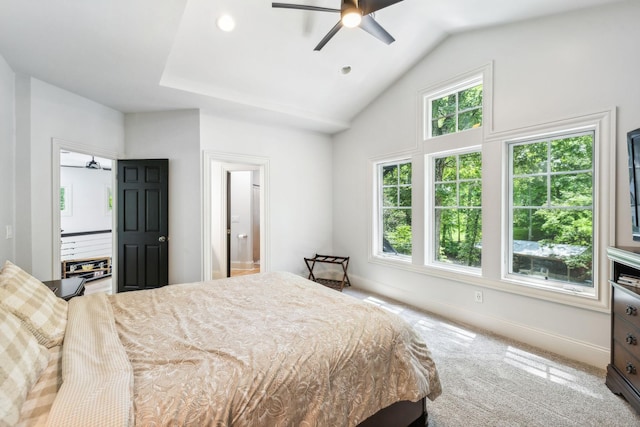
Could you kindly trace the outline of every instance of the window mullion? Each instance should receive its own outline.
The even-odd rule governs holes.
[[[546,160],[547,168],[547,202],[546,207],[550,209],[551,207],[551,151],[551,142],[549,139],[547,142],[547,162]]]
[[[457,133],[459,130],[459,113],[460,115],[459,108],[459,93],[457,90],[455,93],[455,101],[456,99],[455,106],[455,112],[456,110],[455,116],[456,126],[455,128]]]

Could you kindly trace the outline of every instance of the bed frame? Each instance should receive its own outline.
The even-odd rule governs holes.
[[[379,411],[358,425],[358,427],[386,427],[392,425],[397,426],[420,427],[425,427],[428,423],[428,416],[426,408],[426,397],[416,402],[404,401],[397,402]]]

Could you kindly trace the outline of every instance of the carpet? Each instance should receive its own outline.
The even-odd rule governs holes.
[[[431,351],[440,375],[443,392],[434,402],[428,401],[429,427],[488,427],[509,427],[618,426],[623,427],[640,426],[640,417],[623,398],[613,394],[605,385],[605,371],[466,325],[454,322],[389,299],[352,288],[345,288],[344,293],[399,314],[423,336]]]

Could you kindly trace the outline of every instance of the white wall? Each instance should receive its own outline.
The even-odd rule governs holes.
[[[617,106],[617,244],[631,244],[625,132],[640,127],[640,56],[636,55],[640,32],[637,19],[640,14],[640,3],[631,1],[613,6],[451,36],[446,40],[358,116],[351,129],[334,137],[334,250],[351,256],[350,275],[356,284],[454,318],[464,320],[604,368],[608,361],[610,322],[608,314],[558,304],[492,289],[483,289],[485,303],[473,303],[473,292],[477,287],[465,283],[464,278],[455,281],[368,263],[368,160],[374,156],[417,148],[418,92],[493,61],[494,68],[494,87],[493,110],[495,131],[503,131],[601,111]],[[418,162],[413,178],[418,179],[424,175],[423,166]],[[500,187],[500,170],[495,170],[491,179]]]
[[[270,175],[263,185],[268,185],[269,203],[269,255],[271,271],[288,271],[307,275],[303,258],[312,256],[317,252],[330,252],[332,248],[332,149],[331,138],[319,134],[240,122],[203,113],[201,117],[201,148],[207,151],[268,158]]]
[[[0,57],[0,154],[0,201],[0,264],[4,265],[5,260],[15,261],[15,253],[14,238],[6,239],[6,226],[15,227],[14,213],[15,202],[14,196],[15,180],[14,175],[15,153],[15,74],[1,55]]]
[[[71,203],[69,215],[61,215],[60,222],[63,233],[72,233],[88,231],[112,230],[112,210],[107,209],[107,188],[111,188],[113,183],[112,171],[100,169],[93,169],[69,167],[61,167],[60,172],[60,185],[70,190],[70,199],[66,202]]]
[[[58,208],[58,201],[52,201],[52,138],[69,141],[91,150],[92,148],[117,154],[124,152],[124,117],[120,112],[36,79],[25,76],[19,76],[16,93],[16,124],[18,135],[17,139],[16,172],[16,208],[21,214],[21,221],[16,220],[16,238],[20,240],[20,247],[16,251],[16,262],[41,280],[51,280],[60,267],[53,264],[53,238],[52,209]]]
[[[169,283],[178,283],[199,281],[201,276],[201,229],[200,152],[199,148],[200,138],[199,112],[195,109],[166,112],[127,114],[125,118],[126,140],[126,159],[156,159],[165,158],[169,159]]]

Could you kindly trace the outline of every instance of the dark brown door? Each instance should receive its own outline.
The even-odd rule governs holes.
[[[118,160],[117,184],[118,188],[118,255],[118,292],[161,287],[168,283],[168,159],[153,159],[151,160]]]
[[[231,172],[227,172],[226,198],[227,198],[226,225],[226,277],[231,277],[231,178]]]

